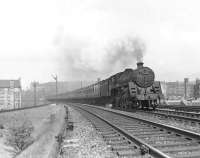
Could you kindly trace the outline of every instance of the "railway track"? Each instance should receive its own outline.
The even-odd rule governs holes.
[[[185,105],[161,105],[157,107],[160,109],[169,109],[178,111],[189,112],[200,112],[200,105],[193,105],[189,106]]]
[[[127,134],[120,131],[121,130],[117,127],[109,123],[99,116],[93,114],[87,111],[77,108],[76,108],[82,115],[90,121],[98,132],[100,134],[101,134],[104,140],[110,147],[111,151],[115,153],[117,155],[115,156],[130,158],[134,157],[135,158],[141,158],[141,155],[148,154],[148,158],[152,158],[148,153],[148,152],[149,151],[144,148],[142,148],[131,140]]]
[[[143,111],[141,110],[136,113],[145,114],[149,114],[147,115],[151,114],[157,116],[159,116],[167,118],[171,118],[175,120],[184,121],[191,122],[192,124],[196,123],[196,124],[200,125],[200,113],[188,112],[183,112],[171,110],[158,109],[154,111]]]
[[[179,111],[168,109],[158,109],[160,108],[156,109],[156,112],[164,113],[169,114],[173,114],[183,116],[195,118],[199,118],[200,120],[200,113],[198,112],[193,112],[183,111]]]
[[[140,110],[140,111],[135,112],[135,116],[137,113],[137,115],[145,117],[145,118],[169,125],[178,127],[183,129],[188,130],[195,132],[200,133],[200,114],[196,113],[180,112],[168,110],[164,110],[148,111],[144,111]]]
[[[144,146],[151,156],[160,158],[165,157],[170,158],[199,158],[200,152],[200,134],[186,130],[159,123],[154,122],[146,119],[139,118],[130,113],[111,109],[107,109],[105,108],[79,104],[72,104],[73,107],[80,108],[87,111],[89,113],[95,114],[98,117],[102,119],[108,123],[116,129],[126,135],[126,138],[132,141],[137,145],[137,149],[141,149]],[[119,153],[119,156],[124,156]]]

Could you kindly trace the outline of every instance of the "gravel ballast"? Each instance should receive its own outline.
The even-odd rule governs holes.
[[[69,111],[69,121],[73,122],[74,127],[73,130],[67,130],[65,134],[65,138],[61,148],[61,150],[64,153],[57,157],[62,158],[116,158],[117,156],[110,150],[110,146],[105,143],[101,135],[96,131],[92,124],[77,111],[69,107],[68,109]]]

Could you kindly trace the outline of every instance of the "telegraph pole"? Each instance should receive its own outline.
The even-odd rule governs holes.
[[[56,104],[57,106],[57,101],[58,89],[58,79],[57,75],[53,76],[55,75],[52,75],[53,78],[56,82]]]
[[[34,94],[34,106],[38,105],[37,104],[36,98],[37,100],[36,95],[36,89],[37,83],[35,82],[33,82]]]

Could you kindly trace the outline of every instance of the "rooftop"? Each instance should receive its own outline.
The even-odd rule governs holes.
[[[0,80],[0,88],[11,88],[9,87],[17,88],[21,88],[21,85],[20,80]]]

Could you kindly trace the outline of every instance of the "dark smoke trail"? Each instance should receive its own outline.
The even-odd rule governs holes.
[[[145,50],[145,46],[143,42],[138,38],[129,37],[122,40],[115,41],[112,45],[108,46],[107,49],[97,50],[94,49],[95,46],[88,42],[77,40],[73,38],[65,37],[60,46],[58,66],[61,74],[66,75],[66,79],[85,80],[95,80],[99,77],[112,75],[112,74],[123,70],[128,67],[135,68],[135,63],[138,61],[142,61]],[[99,55],[93,54],[96,58],[89,60],[87,51],[95,51],[91,53],[102,52],[99,60]],[[97,59],[102,62],[96,62]],[[95,63],[94,65],[90,62]],[[98,49],[98,47],[95,48]]]
[[[139,61],[143,61],[143,57],[145,52],[145,45],[143,41],[142,43],[142,40],[138,38],[129,37],[122,40],[116,42],[108,49],[107,50],[106,63],[107,63],[106,67],[108,68],[111,67],[110,71],[112,72],[112,68],[117,67],[119,68],[117,69],[125,69],[125,68],[130,66],[134,68],[135,67],[135,63]]]
[[[65,75],[66,77],[65,76],[66,79],[75,80],[90,80],[90,78],[96,78],[97,74],[98,74],[97,70],[93,67],[92,68],[86,59],[82,57],[85,55],[84,52],[87,48],[88,50],[89,45],[87,42],[80,40],[78,40],[68,36],[69,37],[65,37],[60,46],[59,44],[59,52],[58,63],[57,63],[60,73]]]

